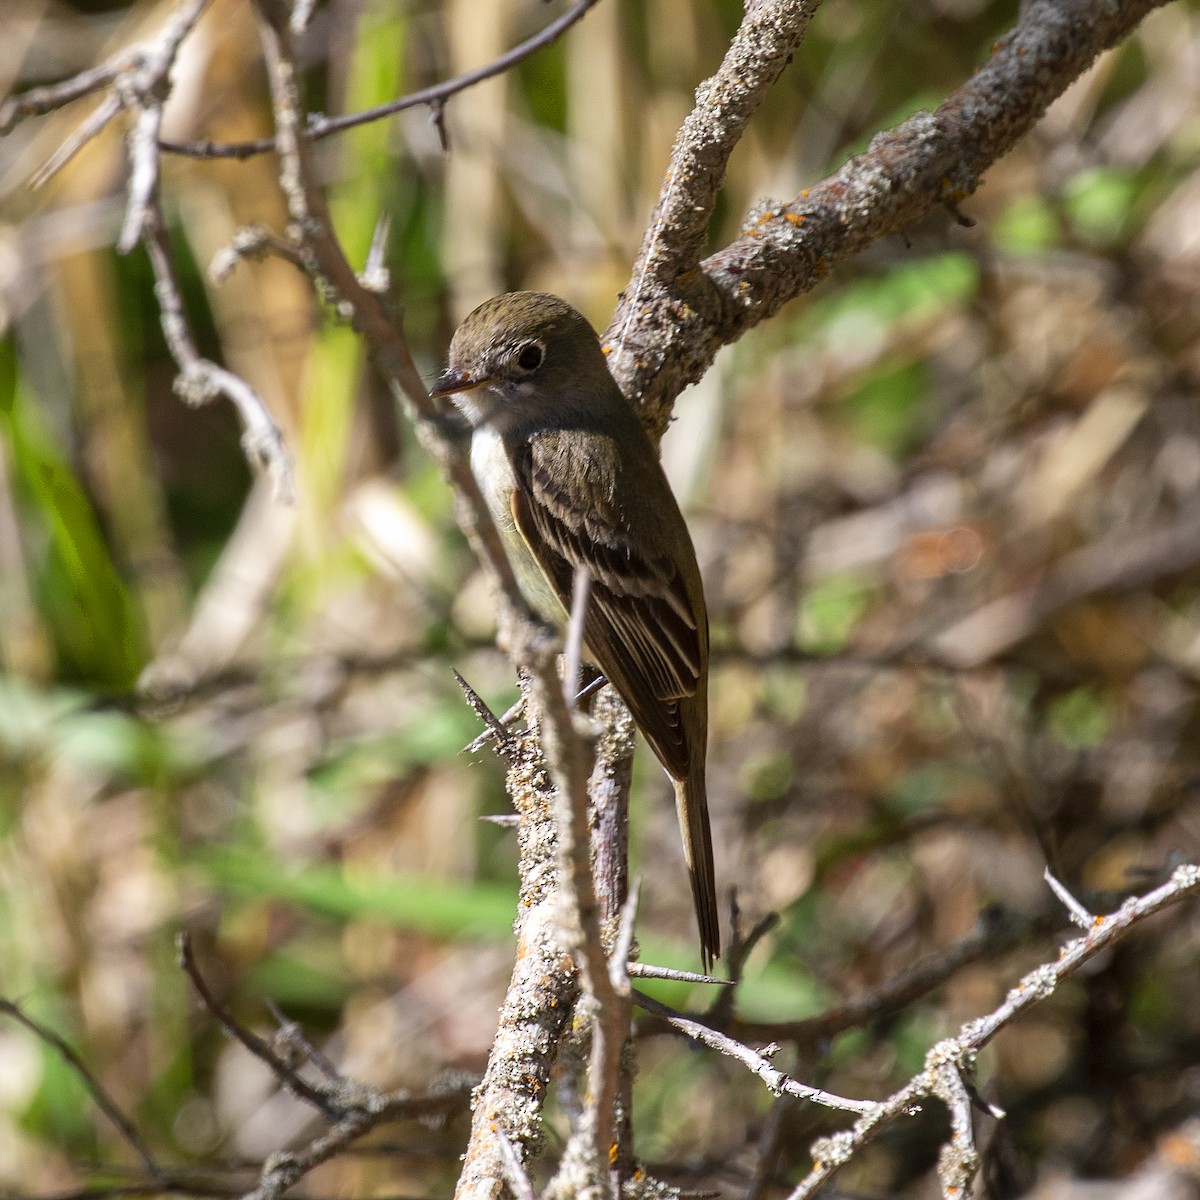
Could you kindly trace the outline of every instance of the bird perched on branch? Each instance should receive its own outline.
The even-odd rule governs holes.
[[[452,338],[447,369],[431,390],[434,396],[450,395],[472,427],[471,464],[525,599],[544,620],[563,628],[571,605],[577,570],[583,567],[590,581],[583,631],[587,656],[617,690],[672,781],[706,969],[721,951],[705,774],[709,642],[703,586],[691,538],[648,435],[609,372],[596,333],[582,315],[563,300],[545,293],[520,292],[497,296],[471,312]]]

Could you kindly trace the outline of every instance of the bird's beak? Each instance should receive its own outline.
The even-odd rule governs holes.
[[[486,385],[490,380],[486,378],[473,378],[466,374],[448,369],[436,380],[429,392],[430,396],[436,398],[458,393],[471,391]]]

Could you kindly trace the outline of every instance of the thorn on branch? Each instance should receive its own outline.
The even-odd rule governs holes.
[[[436,130],[443,153],[450,154],[450,141],[445,119],[445,101],[440,98],[430,103],[429,120]]]
[[[385,255],[391,220],[389,216],[383,215],[376,223],[364,270],[359,276],[359,281],[365,289],[378,295],[385,295],[390,287],[390,275],[385,262]]]
[[[946,199],[942,203],[960,227],[969,228],[975,227],[976,223],[975,219],[968,216],[961,211],[956,203],[952,200]]]
[[[488,728],[488,733],[497,740],[499,753],[508,754],[512,745],[512,738],[502,718],[498,717],[464,678],[458,670],[452,667],[451,670],[471,709]],[[465,748],[464,753],[480,748],[482,735]]]
[[[1096,918],[1052,873],[1048,866],[1044,871],[1044,879],[1059,900],[1067,909],[1072,921],[1082,929],[1089,930],[1095,925]]]
[[[732,986],[733,981],[699,973],[654,965],[636,961],[626,963],[627,973],[630,977],[665,980],[678,982],[726,987]]]

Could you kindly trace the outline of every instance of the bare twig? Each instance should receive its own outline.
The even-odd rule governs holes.
[[[13,1001],[0,998],[0,1012],[13,1018],[61,1056],[84,1085],[97,1105],[117,1130],[123,1140],[133,1149],[151,1179],[157,1181],[162,1177],[162,1171],[136,1128],[88,1068],[75,1050],[59,1035],[26,1013]]]
[[[572,593],[572,600],[565,642],[565,660],[562,684],[564,702],[569,712],[577,706],[583,667],[584,635],[591,583],[591,576],[586,566],[581,564],[576,568]]]
[[[439,127],[445,103],[451,97],[479,83],[506,72],[539,50],[553,43],[582,18],[600,0],[578,0],[573,6],[539,32],[488,63],[451,79],[363,111],[332,118],[310,114],[301,133],[305,140],[311,142],[423,105],[429,105]],[[276,137],[237,143],[162,141],[159,146],[166,152],[200,158],[225,158],[246,159],[278,148]],[[293,21],[292,33],[297,32]]]
[[[272,254],[290,263],[302,271],[306,269],[301,255],[291,242],[275,235],[260,225],[251,225],[238,230],[229,245],[215,253],[208,269],[209,278],[215,283],[224,282],[243,259],[259,259]]]
[[[772,1065],[765,1053],[757,1051],[727,1035],[680,1014],[659,1002],[641,993],[634,992],[634,1001],[638,1006],[660,1018],[689,1037],[741,1062],[764,1082],[770,1091],[777,1096],[786,1094],[831,1108],[854,1112],[867,1113],[875,1107],[875,1102],[856,1100],[837,1096],[799,1082]]]
[[[137,61],[139,47],[132,47],[124,50],[107,62],[81,72],[67,80],[51,85],[31,89],[23,93],[7,97],[0,105],[0,135],[6,135],[21,119],[44,115],[112,84],[115,79]]]
[[[279,1027],[274,1037],[275,1041],[297,1049],[332,1082],[340,1079],[340,1075],[333,1063],[307,1036],[300,1025],[287,1017],[269,997],[265,1002],[268,1010],[276,1021]]]
[[[658,966],[637,961],[626,961],[626,973],[633,978],[659,979],[679,982],[730,987],[732,980],[718,978],[700,973]]]
[[[141,238],[149,209],[156,201],[160,163],[157,141],[163,118],[163,109],[160,101],[141,107],[128,140],[130,171],[125,217],[117,244],[118,253],[129,253]]]
[[[469,542],[489,572],[503,599],[499,623],[503,631],[526,607],[461,445],[447,439],[434,402],[429,396],[397,321],[381,297],[363,286],[334,235],[332,221],[311,158],[309,142],[301,135],[303,110],[294,67],[294,51],[290,30],[268,3],[259,5],[261,33],[268,69],[281,163],[281,182],[295,227],[295,242],[306,270],[323,280],[340,311],[365,338],[382,373],[410,415],[419,440],[452,485],[457,501],[456,516]]]
[[[195,960],[191,939],[187,932],[181,932],[177,939],[178,961],[204,1006],[228,1033],[255,1057],[262,1061],[281,1082],[297,1096],[310,1104],[332,1120],[339,1120],[346,1115],[345,1107],[336,1103],[321,1088],[310,1083],[297,1074],[293,1067],[276,1053],[270,1045],[233,1018],[228,1009],[219,1002],[209,987]]]
[[[1148,917],[1200,891],[1200,866],[1190,864],[1177,868],[1166,883],[1143,896],[1129,898],[1114,913],[1096,918],[1088,932],[1063,946],[1056,960],[1027,973],[1009,992],[1003,1004],[988,1015],[966,1025],[957,1037],[938,1043],[927,1053],[925,1069],[903,1088],[867,1111],[851,1129],[820,1140],[812,1146],[814,1169],[791,1194],[788,1200],[803,1200],[815,1194],[827,1179],[887,1124],[910,1111],[925,1097],[937,1097],[946,1104],[951,1114],[952,1136],[938,1161],[944,1196],[964,1196],[978,1166],[970,1118],[970,1092],[975,1058],[997,1033],[1029,1008],[1053,994],[1061,982]]]
[[[194,343],[186,317],[165,227],[155,194],[141,215],[141,231],[154,273],[162,326],[168,346],[180,370],[174,388],[188,404],[204,404],[220,393],[233,402],[243,422],[243,447],[250,460],[268,470],[277,499],[289,504],[294,498],[291,460],[281,431],[262,400],[250,385],[233,373],[201,357]]]

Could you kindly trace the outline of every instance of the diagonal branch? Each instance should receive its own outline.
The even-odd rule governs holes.
[[[331,118],[316,114],[308,116],[302,136],[311,142],[423,105],[428,105],[440,131],[442,109],[449,98],[479,83],[508,71],[541,49],[556,41],[600,0],[578,0],[573,6],[537,33],[482,66],[386,103],[362,111]],[[238,143],[216,143],[209,141],[178,142],[165,140],[159,143],[164,152],[199,158],[224,158],[245,159],[277,149],[277,138],[269,137]]]
[[[1166,883],[1142,896],[1129,898],[1113,914],[1095,918],[1088,932],[1062,946],[1056,960],[1026,974],[993,1012],[966,1025],[957,1036],[934,1045],[926,1056],[925,1069],[894,1094],[873,1106],[849,1130],[818,1140],[812,1147],[813,1169],[790,1194],[787,1200],[806,1200],[817,1193],[829,1177],[888,1124],[918,1107],[925,1097],[938,1097],[950,1110],[952,1135],[938,1161],[944,1196],[966,1196],[979,1163],[969,1114],[975,1056],[1006,1026],[1031,1007],[1052,995],[1061,983],[1147,918],[1200,892],[1200,866],[1186,864],[1177,868]],[[1000,1110],[992,1108],[992,1116],[1004,1116]]]
[[[746,6],[748,10],[717,72],[697,88],[695,105],[677,136],[656,209],[645,236],[633,274],[636,281],[623,311],[625,324],[615,341],[621,352],[629,353],[628,332],[644,293],[658,285],[669,286],[672,280],[695,267],[703,252],[706,234],[731,153],[741,139],[751,119],[797,49],[819,0],[771,0]]]
[[[1147,14],[1167,0],[1126,0],[1121,4],[1096,5],[1093,0],[1029,0],[1014,28],[996,43],[992,57],[933,113],[921,113],[873,139],[869,150],[786,204],[770,205],[750,217],[741,237],[680,275],[638,265],[606,333],[612,372],[626,395],[638,399],[647,428],[661,435],[675,395],[702,376],[719,350],[774,313],[788,301],[812,289],[833,267],[886,235],[900,231],[944,205],[952,205],[978,188],[983,173],[1030,130],[1049,106],[1104,51],[1124,40]],[[707,128],[738,117],[720,90],[700,93],[696,107],[705,113],[688,125]],[[687,223],[665,226],[656,234],[660,244],[693,244],[695,233]],[[687,150],[677,145],[674,159]]]
[[[140,1160],[148,1176],[156,1181],[162,1177],[162,1171],[136,1128],[85,1064],[77,1052],[59,1035],[29,1015],[13,1001],[0,998],[0,1013],[11,1017],[58,1053],[83,1083],[97,1104]]]

